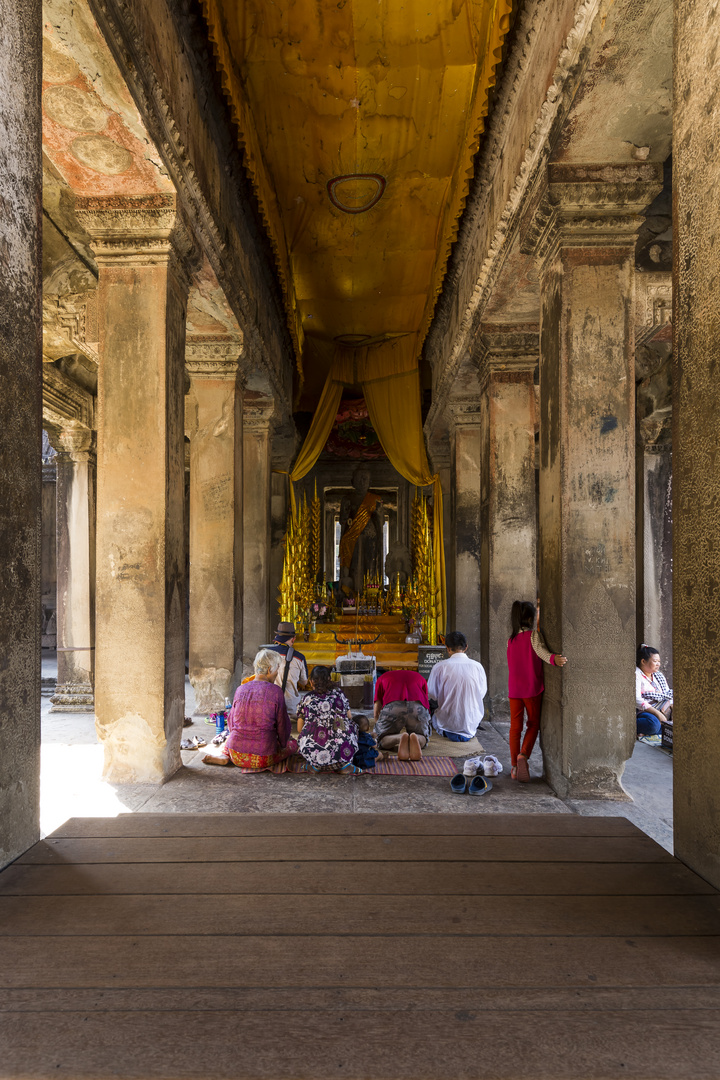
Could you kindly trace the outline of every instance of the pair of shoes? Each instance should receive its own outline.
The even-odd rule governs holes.
[[[398,748],[397,755],[399,761],[418,761],[422,760],[422,751],[417,734],[411,733],[403,732],[401,736]]]
[[[517,758],[517,779],[521,782],[530,782],[530,777],[527,756],[521,753]]]
[[[483,766],[483,758],[481,754],[480,756],[471,757],[466,760],[463,767],[463,774],[468,777],[472,777],[482,770]]]
[[[503,772],[503,765],[495,755],[487,754],[483,759],[483,772],[486,777],[495,777]]]
[[[492,789],[493,784],[480,774],[474,776],[470,779],[467,775],[458,774],[450,780],[451,790],[457,794],[464,794],[467,789],[467,794],[476,796],[483,795]]]
[[[193,724],[193,718],[185,715],[184,720],[184,727],[192,726]]]
[[[183,740],[181,743],[181,749],[190,750],[196,750],[206,746],[207,745],[206,741],[195,736],[191,739]]]

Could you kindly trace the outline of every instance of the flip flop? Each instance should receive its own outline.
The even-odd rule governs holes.
[[[517,780],[521,782],[530,782],[530,776],[527,758],[524,754],[519,754],[517,760]]]
[[[478,773],[471,781],[468,790],[468,794],[472,796],[481,796],[492,790],[492,782],[483,775]]]
[[[464,794],[466,789],[467,780],[468,778],[462,774],[458,774],[451,778],[450,785],[453,792],[457,794]]]

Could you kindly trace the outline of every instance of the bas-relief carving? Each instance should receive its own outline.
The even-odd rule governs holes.
[[[91,429],[94,425],[94,400],[92,395],[67,377],[53,364],[44,364],[42,373],[43,381],[42,397],[43,401],[43,416],[47,423],[59,427],[65,426],[65,421],[76,421]]]

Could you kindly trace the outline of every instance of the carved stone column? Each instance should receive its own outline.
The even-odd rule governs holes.
[[[674,725],[674,824],[675,854],[711,883],[720,888],[720,726],[718,722],[720,615],[717,586],[720,581],[720,472],[718,450],[720,443],[720,380],[718,376],[718,328],[720,324],[719,264],[720,206],[717,196],[720,179],[720,158],[717,153],[720,119],[716,105],[720,84],[717,56],[720,49],[720,27],[716,5],[675,0],[673,152],[674,244],[673,473],[674,523],[673,553]]]
[[[478,398],[449,404],[452,486],[452,557],[454,564],[454,625],[447,627],[464,633],[468,642],[468,655],[477,660],[481,657],[481,475],[483,406]]]
[[[48,432],[56,452],[56,475],[57,656],[58,668],[57,684],[52,699],[52,712],[93,712],[95,566],[95,460],[92,431],[79,423]]]
[[[548,194],[535,223],[543,262],[541,277],[541,436],[539,529],[541,620],[551,651],[563,651],[570,659],[565,669],[546,668],[542,733],[544,761],[548,779],[561,797],[626,798],[620,779],[635,742],[634,671],[635,641],[634,349],[633,290],[634,246],[642,212],[662,186],[660,166],[640,164],[633,166],[550,166]]]
[[[243,423],[242,419],[243,385],[240,370],[241,343],[186,343],[186,368],[192,385],[186,400],[186,431],[190,438],[190,577],[189,676],[195,692],[197,716],[222,708],[226,697],[231,697],[241,678],[243,577],[243,498],[242,487]]]
[[[515,599],[535,601],[537,585],[535,467],[535,412],[534,371],[538,361],[538,331],[521,329],[507,330],[498,328],[482,335],[481,381],[483,389],[481,552],[482,574],[481,605],[481,658],[488,676],[488,693],[491,707],[496,711],[507,705],[508,693],[506,648],[510,629],[510,609]]]
[[[246,402],[243,412],[243,483],[244,559],[243,669],[250,672],[257,649],[271,639],[273,616],[277,609],[270,596],[271,486],[271,430],[274,405],[271,401]]]
[[[82,198],[76,201],[79,220],[91,235],[99,270],[98,305],[99,331],[96,621],[97,629],[95,697],[98,735],[105,748],[105,776],[116,782],[160,782],[179,768],[184,709],[184,620],[186,601],[183,513],[184,455],[184,377],[186,308],[189,282],[186,266],[192,245],[177,212],[173,195],[145,197]]]
[[[2,486],[0,521],[0,657],[0,727],[2,746],[0,757],[0,868],[18,856],[39,838],[41,568],[41,390],[42,278],[41,221],[42,215],[41,86],[42,12],[39,0],[16,0],[2,7],[2,47],[0,51],[0,124],[2,148],[0,152],[0,379],[0,474]]]

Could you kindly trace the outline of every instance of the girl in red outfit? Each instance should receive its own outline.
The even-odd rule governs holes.
[[[507,657],[509,676],[509,698],[511,718],[510,736],[511,766],[511,778],[527,783],[530,779],[528,761],[539,732],[542,700],[544,690],[543,673],[543,661],[562,668],[567,661],[566,657],[549,653],[538,629],[534,628],[536,609],[532,603],[525,601],[514,601],[511,611],[512,632],[507,647]],[[521,750],[521,740],[525,712],[527,712],[527,726]]]

